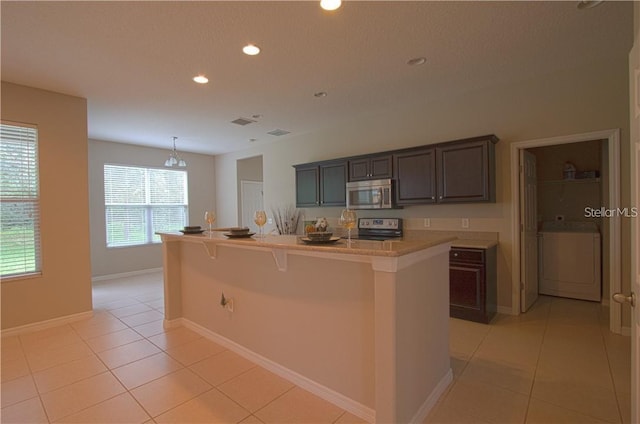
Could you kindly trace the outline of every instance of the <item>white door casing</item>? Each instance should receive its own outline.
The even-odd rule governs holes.
[[[511,210],[513,243],[512,262],[512,301],[511,310],[514,315],[521,313],[521,289],[520,284],[521,264],[520,201],[519,167],[521,150],[530,148],[597,140],[606,140],[609,176],[608,181],[608,192],[607,207],[615,210],[620,207],[620,129],[609,129],[600,131],[524,141],[515,141],[510,144],[510,161],[511,167],[510,174],[512,199]],[[610,285],[610,292],[604,295],[609,299],[611,294],[620,291],[621,277],[621,250],[620,217],[615,214],[602,223],[608,227],[609,238],[608,245],[609,270],[608,277]],[[610,330],[617,334],[621,333],[621,306],[613,301],[610,305]]]
[[[640,382],[640,273],[640,216],[631,216],[631,223],[631,296],[635,295],[635,306],[632,305],[631,328],[631,422],[640,423]],[[630,124],[631,146],[631,200],[632,212],[637,212],[640,205],[640,35],[636,33],[634,44],[629,56],[630,82],[629,86],[631,103]],[[634,13],[638,14],[638,4]]]
[[[639,302],[640,292],[640,226],[638,220],[640,220],[640,216],[636,216],[632,221],[631,226],[632,244],[634,247],[632,255],[632,294],[635,294],[635,305],[632,309],[631,336],[631,400],[631,422],[640,423],[640,406],[638,400],[640,397],[640,306]],[[634,164],[632,177],[635,182],[635,189],[632,194],[632,205],[637,208],[640,203],[640,142],[636,142],[633,157]],[[638,134],[640,134],[640,116],[636,116],[635,123],[637,127]],[[640,83],[638,80],[640,73],[636,74],[636,82]]]
[[[531,153],[523,149],[520,153],[520,210],[521,236],[520,240],[521,248],[521,267],[520,274],[521,296],[521,311],[525,312],[534,304],[538,297],[538,242],[537,219],[537,190],[536,157]]]

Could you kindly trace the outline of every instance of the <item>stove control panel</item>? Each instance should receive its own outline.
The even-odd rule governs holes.
[[[358,229],[384,230],[402,230],[402,219],[396,218],[359,218]]]

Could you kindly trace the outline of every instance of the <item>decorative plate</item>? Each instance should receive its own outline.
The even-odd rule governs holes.
[[[313,240],[307,237],[301,237],[300,240],[307,244],[329,244],[334,243],[341,239],[340,237],[331,237],[330,239],[324,240]]]
[[[255,234],[250,232],[248,233],[242,233],[238,234],[228,233],[223,233],[226,237],[233,238],[249,238]]]

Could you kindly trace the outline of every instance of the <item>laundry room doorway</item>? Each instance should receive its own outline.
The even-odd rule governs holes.
[[[538,208],[537,225],[545,223],[546,228],[563,225],[563,220],[584,218],[586,207],[597,208],[603,206],[609,209],[619,208],[620,201],[619,147],[619,129],[511,143],[511,164],[512,198],[517,200],[512,203],[512,218],[514,239],[512,309],[514,314],[519,314],[531,306],[532,289],[530,285],[538,282],[527,281],[522,271],[532,274],[526,267],[532,267],[532,252],[526,250],[537,248],[538,243],[525,245],[524,241],[532,236],[525,233],[526,227],[523,218],[523,209],[530,208],[525,201],[525,191],[522,184],[524,167],[521,161],[522,151],[536,152],[541,153],[542,160],[551,161],[542,148],[549,148],[547,154],[553,152],[553,147],[562,152],[564,145],[588,142],[602,147],[601,165],[598,177],[591,175],[567,189],[562,172],[566,159],[559,157],[547,169],[556,168],[554,177],[539,175],[538,182],[542,176],[547,181],[537,189],[538,202],[546,201],[548,205],[541,204]],[[602,301],[610,307],[610,330],[616,333],[621,333],[622,318],[620,306],[609,301],[613,293],[620,291],[621,279],[620,244],[620,217],[614,216],[599,221],[602,237],[603,284]],[[585,199],[582,192],[586,190],[591,192],[598,191],[601,197]],[[562,205],[553,205],[553,198],[563,200]],[[601,185],[602,189],[595,190],[590,186]],[[537,168],[541,167],[538,159]]]

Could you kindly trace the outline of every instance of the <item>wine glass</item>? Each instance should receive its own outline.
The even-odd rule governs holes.
[[[259,210],[254,213],[254,220],[255,224],[259,227],[259,236],[260,238],[264,237],[263,235],[263,231],[262,227],[266,224],[267,220],[266,212],[263,210]]]
[[[340,225],[347,229],[348,233],[348,245],[351,245],[351,228],[355,228],[357,220],[356,214],[354,210],[347,209],[342,210],[339,222],[340,222]]]
[[[212,224],[215,222],[216,218],[215,212],[211,210],[209,210],[205,212],[204,218],[209,227],[209,233],[213,232],[212,231]]]

